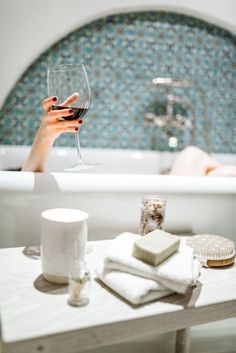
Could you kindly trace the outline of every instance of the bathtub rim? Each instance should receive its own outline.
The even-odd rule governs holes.
[[[98,194],[107,193],[145,194],[149,193],[170,194],[215,194],[236,195],[236,177],[220,177],[186,176],[155,175],[147,174],[99,174],[101,173],[87,174],[56,172],[42,173],[26,172],[0,171],[0,192],[12,191],[19,193],[23,192],[30,193],[81,193],[94,193]]]

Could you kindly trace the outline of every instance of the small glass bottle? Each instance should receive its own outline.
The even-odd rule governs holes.
[[[85,262],[78,262],[76,260],[73,264],[73,269],[72,267],[71,272],[69,275],[69,293],[68,304],[69,304],[73,306],[83,306],[88,304],[89,302],[90,296],[91,276]]]
[[[163,229],[164,221],[166,204],[166,200],[160,198],[159,196],[155,195],[148,195],[142,199],[141,208],[141,217],[140,222],[139,233],[140,235],[144,235],[156,229],[164,230]]]

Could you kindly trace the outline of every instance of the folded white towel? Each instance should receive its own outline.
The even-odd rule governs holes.
[[[104,261],[104,266],[106,270],[114,270],[128,273],[155,281],[162,285],[167,289],[181,294],[186,293],[189,287],[194,285],[200,273],[201,266],[198,260],[194,260],[193,255],[193,249],[185,245],[185,240],[181,239],[180,250],[157,267],[147,264],[142,261],[137,259],[132,256],[132,250],[134,242],[141,236],[131,233],[123,233],[114,239],[105,256]]]
[[[103,281],[106,285],[123,297],[128,301],[135,305],[141,304],[157,299],[164,297],[173,293],[173,291],[167,289],[157,282],[152,280],[130,274],[129,273],[106,269],[104,266],[104,262],[96,269],[96,273],[99,279]]]

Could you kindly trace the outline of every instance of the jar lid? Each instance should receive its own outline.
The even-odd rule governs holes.
[[[163,198],[162,198],[158,195],[153,194],[153,195],[152,194],[144,196],[142,200],[143,200],[143,202],[150,200],[151,200],[155,201],[164,205],[166,204],[166,200]]]

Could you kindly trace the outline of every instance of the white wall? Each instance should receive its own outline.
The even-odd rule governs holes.
[[[236,0],[117,0],[6,0],[0,0],[0,91],[0,106],[14,84],[28,66],[46,49],[56,41],[71,31],[96,18],[102,17],[105,15],[123,12],[158,9],[163,10],[173,11],[198,17],[223,27],[236,34]]]

